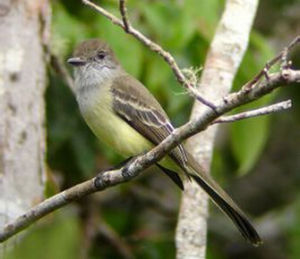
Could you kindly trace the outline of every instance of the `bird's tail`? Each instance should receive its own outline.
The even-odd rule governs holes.
[[[207,193],[214,202],[233,222],[237,227],[244,238],[255,246],[261,245],[262,241],[257,232],[246,216],[243,212],[235,203],[223,189],[213,180],[211,176],[207,174],[197,161],[187,152],[187,161],[186,165],[181,165],[181,167],[185,172],[191,178]]]

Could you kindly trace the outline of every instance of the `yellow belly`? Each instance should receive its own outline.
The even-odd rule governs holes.
[[[96,115],[88,116],[87,121],[88,124],[96,136],[102,141],[108,145],[110,145],[115,151],[124,156],[133,156],[143,152],[150,149],[153,145],[125,122],[114,114],[110,112],[104,114],[102,110],[100,114],[98,110],[99,119],[90,119]]]
[[[92,94],[89,94],[87,98],[83,95],[81,96],[80,105],[81,112],[87,124],[100,141],[112,147],[116,152],[125,157],[135,156],[149,150],[153,147],[153,144],[145,138],[122,119],[116,115],[112,109],[112,99],[111,95],[104,91],[109,91],[109,88],[102,88],[101,91],[96,91]],[[159,162],[161,165],[177,172],[179,169],[171,159],[167,156]]]
[[[82,114],[88,125],[99,140],[110,146],[118,153],[126,157],[136,155],[148,150],[153,146],[150,142],[114,113],[112,109],[112,100],[111,95],[104,91],[109,91],[109,89],[103,89],[88,97],[87,104],[81,102],[81,110]]]

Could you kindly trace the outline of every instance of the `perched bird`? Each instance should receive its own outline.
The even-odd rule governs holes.
[[[68,59],[68,63],[74,66],[75,90],[76,98],[81,112],[86,122],[99,140],[111,146],[120,154],[126,157],[135,156],[152,148],[171,134],[174,129],[167,115],[158,102],[142,83],[126,72],[120,64],[111,48],[104,41],[97,39],[91,39],[81,43],[76,49],[72,57]],[[182,189],[185,189],[180,176],[187,176],[201,186],[218,207],[232,220],[246,240],[257,246],[261,243],[260,237],[243,212],[225,192],[203,169],[186,149],[182,143],[170,152],[167,156],[156,164]]]

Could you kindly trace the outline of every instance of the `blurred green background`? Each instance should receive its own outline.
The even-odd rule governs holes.
[[[289,86],[239,110],[246,109],[289,98],[293,100],[293,108],[288,112],[238,122],[220,127],[214,152],[212,172],[215,177],[251,217],[265,241],[262,247],[254,248],[246,244],[233,225],[213,205],[210,211],[207,258],[300,258],[300,119],[299,88]],[[180,194],[175,185],[155,168],[148,170],[137,179],[94,195],[64,208],[40,221],[5,258],[55,259],[98,258],[175,258],[174,238]],[[53,13],[52,28],[52,50],[65,61],[70,55],[75,45],[84,39],[98,37],[106,40],[113,48],[126,70],[143,82],[161,103],[177,127],[188,120],[193,101],[176,81],[171,71],[162,59],[133,38],[79,1],[57,0],[52,2]],[[48,178],[46,193],[48,197],[63,189],[71,186],[95,175],[97,170],[104,169],[121,161],[120,157],[97,141],[83,121],[72,93],[59,77],[49,67],[49,85],[46,95],[47,108]],[[182,68],[199,67],[204,63],[208,48],[224,6],[224,0],[129,0],[127,5],[131,23],[145,34],[171,52]],[[298,0],[263,0],[260,5],[254,27],[251,34],[249,47],[234,83],[234,90],[238,88],[264,66],[265,62],[296,36],[300,31],[300,5]],[[117,0],[96,1],[118,16]],[[300,67],[300,48],[293,53],[294,66]]]

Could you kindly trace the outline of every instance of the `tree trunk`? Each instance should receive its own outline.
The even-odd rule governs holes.
[[[43,198],[45,179],[45,111],[44,94],[46,86],[46,78],[45,57],[43,49],[43,41],[45,34],[45,12],[48,6],[48,2],[43,0],[0,0],[0,125],[0,226],[19,216]],[[0,245],[0,253],[3,253],[7,243]]]
[[[249,35],[255,15],[258,3],[258,0],[227,0],[224,12],[218,26],[213,40],[210,47],[202,74],[199,86],[199,90],[202,95],[209,100],[213,101],[218,99],[225,95],[230,91],[234,77],[247,47]],[[193,183],[187,182],[184,194],[183,193],[176,234],[177,259],[194,259],[205,258],[206,246],[206,237],[208,210],[207,196],[200,188]],[[212,156],[213,147],[217,126],[211,126],[204,132],[190,138],[187,142],[188,149],[209,173]],[[195,118],[207,108],[198,102],[195,102],[192,113],[191,118]]]

